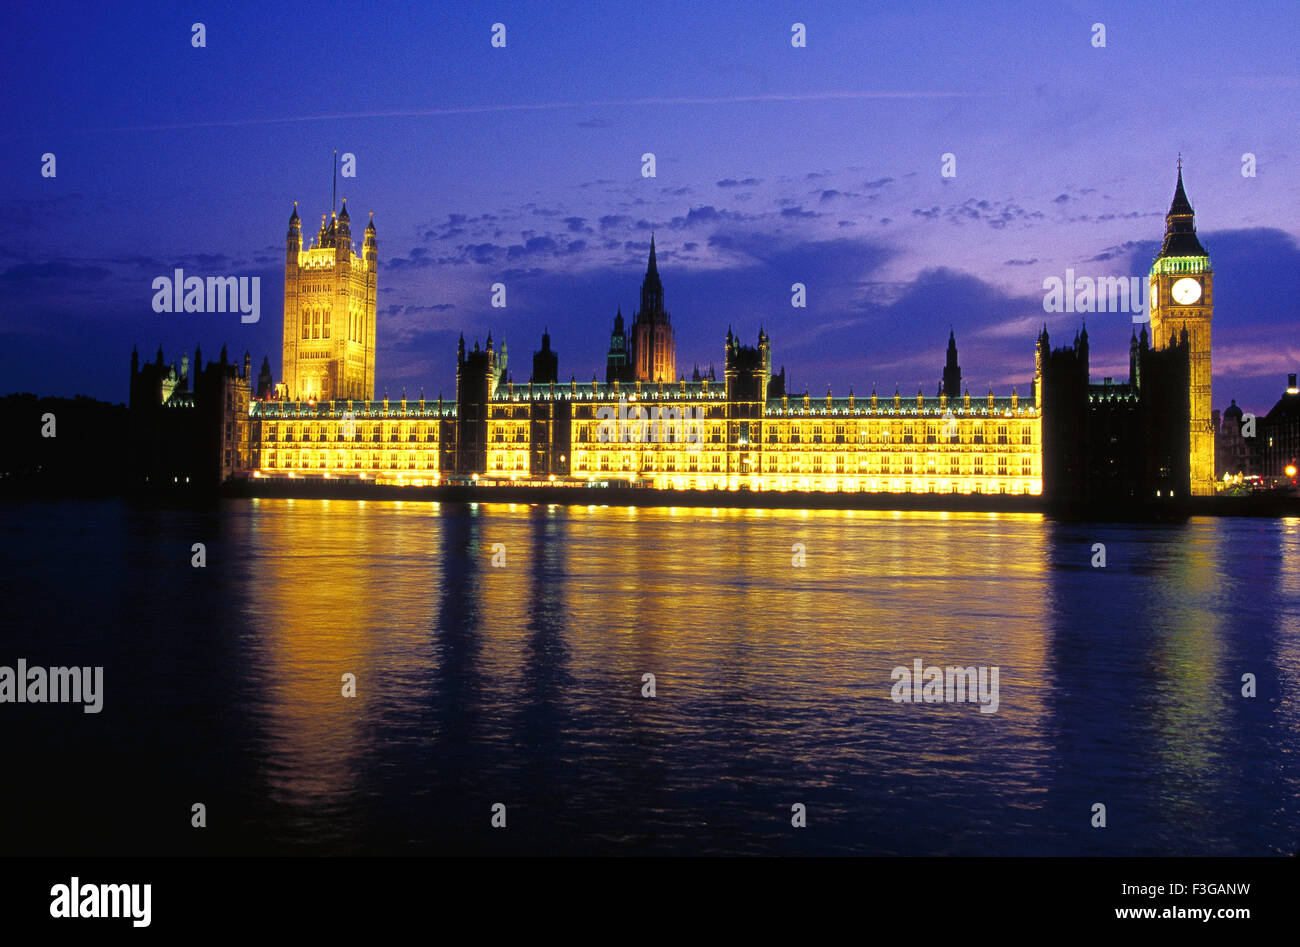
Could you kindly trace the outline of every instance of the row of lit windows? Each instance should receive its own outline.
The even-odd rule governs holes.
[[[1032,445],[1036,425],[1029,423],[968,421],[937,421],[904,423],[891,427],[889,422],[844,422],[804,424],[770,423],[766,425],[766,442],[771,443],[899,443],[953,443],[978,444],[987,443]]]
[[[326,310],[312,309],[303,310],[301,320],[301,339],[331,339],[330,319]],[[365,319],[361,313],[354,310],[349,312],[349,321],[348,340],[356,342],[364,341],[362,336],[365,326]]]
[[[971,458],[993,457],[999,455],[1036,457],[1040,454],[1033,445],[1009,444],[968,445],[939,443],[932,445],[918,444],[907,449],[926,448],[936,456],[950,458],[952,462],[969,462]],[[658,455],[706,452],[718,449],[718,439],[701,442],[669,443],[608,442],[592,444],[580,440],[575,446],[575,452],[591,447],[634,452],[648,458]],[[847,449],[831,444],[760,445],[756,441],[750,448],[731,448],[731,452],[746,453],[751,452],[773,460],[780,458],[821,458]],[[848,447],[847,456],[862,464],[902,459],[905,445],[899,444],[873,445],[869,448]]]
[[[614,418],[605,421],[593,422],[574,422],[577,443],[600,443],[621,442],[644,443],[723,443],[725,428],[723,424],[714,422],[667,420],[658,423],[621,420]]]
[[[439,425],[435,422],[378,424],[351,422],[345,419],[330,419],[319,424],[297,425],[263,423],[262,437],[267,441],[346,441],[369,442],[374,441],[437,442]],[[348,437],[348,425],[355,426]]]
[[[875,455],[855,456],[814,454],[810,456],[784,454],[763,456],[760,462],[745,456],[739,462],[744,468],[759,462],[766,473],[813,473],[906,475],[919,474],[958,476],[1031,476],[1038,467],[1036,456],[980,455],[915,456],[911,455]],[[574,451],[574,468],[576,472],[612,471],[723,471],[726,455],[718,453],[652,454]]]
[[[723,477],[680,477],[658,476],[651,478],[652,486],[661,489],[732,489],[741,486],[754,490],[782,490],[828,492],[987,494],[1037,495],[1041,493],[1041,482],[1035,479],[961,479],[849,478],[841,479],[750,477],[729,478]]]
[[[313,339],[330,339],[330,324],[329,319],[324,317],[324,311],[319,309],[302,310],[301,323],[301,336],[302,340]]]
[[[1034,459],[1027,455],[1018,458],[1001,455],[990,457],[979,455],[968,457],[949,456],[943,459],[933,457],[919,458],[883,455],[859,458],[856,468],[858,474],[906,475],[919,474],[958,476],[1010,475],[1028,476],[1034,473],[1035,467]],[[814,455],[810,458],[802,458],[798,455],[768,456],[763,459],[764,473],[832,473],[842,474],[855,472],[852,460],[841,455],[834,456]]]
[[[1033,446],[1036,442],[1037,424],[1010,422],[954,421],[950,427],[944,420],[925,423],[903,423],[891,428],[888,422],[848,422],[803,424],[786,422],[766,424],[766,444],[786,444],[854,443],[865,444],[985,444]],[[679,419],[645,420],[611,418],[601,421],[573,421],[574,443],[724,443],[726,429],[722,423]],[[493,424],[491,439],[495,442],[519,442],[527,439],[527,425],[523,422]],[[750,422],[737,422],[732,436],[740,443],[749,443]]]
[[[492,451],[488,455],[487,467],[489,471],[528,471],[528,466],[527,452],[516,452]]]
[[[669,472],[680,470],[692,472],[702,471],[723,472],[724,455],[717,453],[689,453],[679,458],[678,454],[669,453],[660,455],[656,464],[655,455],[638,456],[633,454],[623,454],[574,452],[574,470],[579,473],[590,472],[651,471],[658,469]]]
[[[383,452],[353,452],[301,451],[263,451],[262,467],[268,469],[376,470],[387,469],[439,470],[438,456],[435,452],[415,453]]]
[[[491,425],[490,438],[492,443],[516,443],[527,444],[529,440],[528,428],[530,423],[526,420],[513,422],[495,424]]]
[[[692,399],[684,399],[684,403],[662,404],[632,400],[601,403],[589,402],[574,405],[574,418],[579,420],[598,419],[606,415],[617,422],[620,411],[626,415],[635,415],[638,410],[645,411],[647,422],[658,418],[661,424],[668,424],[670,410],[678,413],[678,418],[688,410],[692,418],[713,419],[724,419],[727,413],[727,404],[723,402],[697,402]],[[492,405],[493,414],[502,409]],[[579,397],[585,396],[587,392],[580,392]]]

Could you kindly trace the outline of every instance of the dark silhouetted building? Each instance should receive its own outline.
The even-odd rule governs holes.
[[[128,444],[132,486],[145,489],[164,489],[182,487],[209,488],[237,475],[244,475],[254,467],[249,407],[251,394],[251,357],[245,352],[242,369],[229,361],[224,344],[218,360],[204,364],[197,344],[193,365],[184,354],[179,363],[166,364],[161,346],[153,362],[140,365],[138,352],[133,350],[131,361]]]
[[[1130,344],[1130,379],[1120,382],[1105,377],[1100,385],[1091,382],[1089,372],[1089,344],[1086,327],[1069,346],[1053,350],[1045,327],[1038,340],[1036,377],[1043,418],[1043,495],[1054,501],[1094,503],[1137,501],[1188,497],[1190,488],[1189,416],[1189,352],[1186,338],[1171,338],[1164,349],[1151,349],[1145,325],[1140,336],[1133,334]]]
[[[1288,376],[1287,388],[1265,417],[1258,421],[1258,445],[1259,473],[1268,485],[1291,484],[1296,480],[1296,472],[1288,473],[1288,468],[1300,468],[1300,390],[1297,386],[1297,375],[1293,373]]]
[[[961,373],[954,333],[950,329],[945,365],[942,376],[941,393],[950,399],[956,399],[961,396]]]

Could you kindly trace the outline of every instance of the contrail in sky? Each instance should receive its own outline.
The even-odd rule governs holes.
[[[810,93],[766,93],[742,96],[654,98],[576,102],[523,103],[441,108],[387,110],[168,124],[127,126],[98,130],[113,132],[179,130],[193,128],[226,127],[320,121],[415,117],[610,107],[710,105],[756,102],[794,102],[842,100],[968,98],[970,93],[936,91],[827,91]]]

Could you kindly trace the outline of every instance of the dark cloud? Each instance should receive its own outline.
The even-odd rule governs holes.
[[[715,225],[724,222],[741,223],[753,220],[753,216],[725,210],[720,210],[712,205],[702,205],[690,209],[686,215],[674,217],[668,222],[667,227],[675,230],[707,224]]]
[[[422,239],[427,241],[434,240],[447,240],[462,235],[472,228],[493,224],[500,219],[496,214],[484,214],[472,217],[468,215],[457,213],[448,214],[447,222],[443,224],[433,224],[422,233]]]
[[[16,284],[25,284],[40,281],[57,281],[73,283],[97,282],[112,276],[111,271],[103,267],[61,262],[25,263],[9,267],[0,273],[0,282]],[[170,275],[172,270],[159,266],[160,275]]]
[[[490,243],[478,243],[480,244],[467,245],[460,248],[468,260],[481,264],[490,264],[495,262],[504,255],[506,249]]]
[[[753,186],[761,183],[761,179],[751,178],[753,177],[738,180],[733,178],[726,178],[716,182],[716,187],[727,188],[731,188],[745,186]]]
[[[541,236],[527,239],[522,245],[514,245],[507,248],[507,259],[514,260],[533,254],[553,254],[558,250],[558,245],[555,240],[549,237]]]
[[[450,311],[456,308],[455,304],[444,303],[429,305],[410,305],[392,304],[383,309],[380,314],[388,316],[411,316],[419,314]]]
[[[912,209],[912,215],[926,219],[937,219],[941,217],[951,223],[957,225],[982,222],[995,229],[1002,229],[1012,223],[1044,218],[1043,212],[1037,211],[1028,211],[1012,202],[997,202],[971,198],[961,203],[942,208],[936,205],[929,208]]]
[[[1081,262],[1103,262],[1122,257],[1134,256],[1136,250],[1138,255],[1149,253],[1153,257],[1160,244],[1153,241],[1129,241],[1120,245],[1110,247]],[[1146,268],[1141,272],[1146,272]]]
[[[386,261],[386,265],[396,270],[413,269],[423,269],[431,267],[436,263],[445,262],[445,258],[434,258],[426,247],[418,246],[411,249],[405,258],[401,257]]]

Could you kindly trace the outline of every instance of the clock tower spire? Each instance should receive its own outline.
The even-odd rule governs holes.
[[[1189,341],[1190,427],[1190,480],[1192,495],[1212,495],[1214,491],[1214,435],[1211,411],[1211,330],[1213,303],[1213,272],[1208,254],[1196,234],[1194,213],[1184,187],[1180,154],[1175,192],[1167,215],[1164,240],[1151,268],[1149,279],[1149,302],[1152,344],[1156,348],[1165,348],[1185,330]]]

